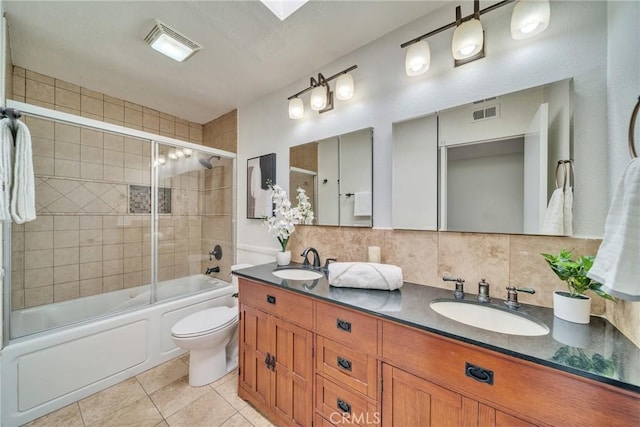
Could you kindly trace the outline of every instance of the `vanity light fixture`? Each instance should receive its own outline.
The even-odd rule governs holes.
[[[156,19],[153,27],[144,40],[155,50],[179,62],[183,62],[202,48],[202,46]]]
[[[430,59],[430,50],[426,39],[451,28],[455,28],[451,46],[454,63],[456,67],[484,57],[484,33],[480,19],[481,15],[515,2],[511,20],[511,34],[514,39],[521,39],[534,36],[545,30],[548,26],[550,18],[550,5],[549,0],[504,0],[482,9],[479,8],[479,0],[474,0],[474,13],[462,18],[460,5],[456,7],[456,20],[448,24],[401,44],[401,49],[408,48],[405,59],[405,71],[408,76],[417,76],[424,73],[429,69]]]
[[[173,149],[169,151],[167,157],[172,160],[177,160],[178,158],[178,154],[177,156],[176,150]]]
[[[334,93],[330,87],[329,82],[337,78],[335,98],[339,100],[348,100],[353,96],[354,90],[354,84],[353,77],[349,73],[357,68],[357,64],[352,66],[329,77],[325,78],[322,73],[319,73],[317,78],[311,77],[309,86],[301,91],[289,97],[289,105],[288,110],[290,119],[299,119],[303,117],[304,113],[304,108],[303,101],[299,96],[311,90],[310,101],[310,108],[321,113],[334,109]]]
[[[183,147],[182,152],[185,158],[188,158],[192,156],[193,150],[189,148],[184,148]]]

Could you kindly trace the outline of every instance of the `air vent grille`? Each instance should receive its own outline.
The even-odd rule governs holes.
[[[195,42],[189,39],[177,31],[169,27],[156,19],[154,26],[149,33],[145,38],[145,42],[151,44],[159,35],[163,33],[178,41],[193,50],[194,52],[201,49],[203,47]]]
[[[499,104],[488,106],[483,108],[477,109],[472,111],[472,122],[474,122],[482,120],[486,120],[495,118],[499,116]]]

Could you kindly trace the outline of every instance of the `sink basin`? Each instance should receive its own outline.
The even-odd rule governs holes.
[[[313,280],[321,278],[323,275],[322,271],[308,269],[296,268],[287,268],[283,269],[277,269],[272,272],[273,275],[282,279],[289,280]]]
[[[437,299],[430,302],[431,308],[438,313],[446,317],[461,323],[491,331],[512,335],[529,336],[539,336],[548,334],[550,330],[545,324],[527,315],[493,305],[478,303],[472,301],[468,301],[444,299]]]

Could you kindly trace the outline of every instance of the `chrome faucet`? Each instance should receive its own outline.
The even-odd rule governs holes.
[[[304,267],[308,268],[311,264],[310,263],[308,257],[309,252],[313,253],[314,257],[313,260],[313,264],[312,266],[315,268],[320,268],[321,264],[320,257],[317,250],[313,247],[309,247],[305,249],[301,255],[304,259],[303,263],[303,267]]]
[[[455,283],[454,299],[463,299],[464,297],[464,284],[465,280],[461,278],[457,278],[449,277],[446,276],[441,279],[444,281],[454,281]]]
[[[482,303],[487,303],[491,302],[491,299],[489,295],[489,283],[483,278],[478,284],[478,291],[477,300]]]

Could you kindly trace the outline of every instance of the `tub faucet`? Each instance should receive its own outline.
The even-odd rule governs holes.
[[[320,257],[316,249],[312,247],[309,247],[305,249],[301,255],[304,259],[303,263],[303,267],[309,267],[310,263],[308,257],[309,252],[312,252],[314,256],[313,261],[313,267],[316,268],[320,268],[321,264]]]
[[[214,266],[216,267],[211,267],[206,269],[205,274],[208,275],[212,274],[213,273],[219,273],[220,271],[220,267],[218,266]]]

